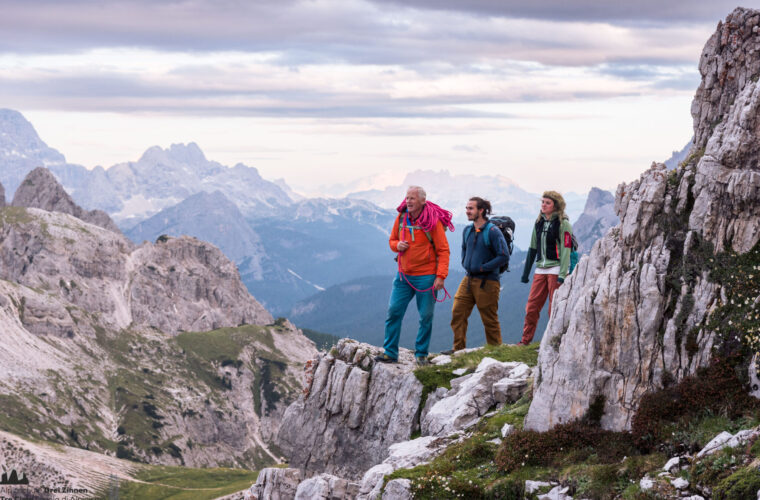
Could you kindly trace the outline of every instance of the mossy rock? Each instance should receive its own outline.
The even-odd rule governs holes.
[[[757,497],[757,493],[760,488],[760,471],[755,467],[749,467],[738,471],[722,481],[713,491],[713,500],[740,500],[753,499]]]

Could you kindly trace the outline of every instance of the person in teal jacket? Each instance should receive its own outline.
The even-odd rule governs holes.
[[[533,339],[540,313],[548,296],[550,312],[554,292],[564,281],[569,271],[572,246],[572,227],[564,211],[566,204],[561,194],[555,191],[547,191],[543,193],[540,212],[534,227],[521,281],[528,284],[533,263],[536,262],[536,269],[527,304],[522,338],[518,345],[529,345]]]

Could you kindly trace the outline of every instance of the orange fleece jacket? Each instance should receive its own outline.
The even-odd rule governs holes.
[[[392,251],[398,252],[398,243],[405,240],[411,245],[407,250],[399,254],[400,270],[405,274],[412,276],[429,275],[434,274],[444,280],[448,275],[448,271],[450,251],[443,224],[438,220],[434,229],[430,234],[432,238],[433,246],[429,241],[423,230],[419,229],[414,230],[404,226],[406,212],[399,214],[396,218],[389,239],[389,244]],[[403,229],[402,237],[399,239],[399,222]],[[410,231],[415,232],[413,240]]]

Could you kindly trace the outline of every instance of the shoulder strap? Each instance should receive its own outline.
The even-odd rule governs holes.
[[[489,234],[490,230],[493,225],[489,220],[483,227],[481,230],[483,232],[484,236],[484,242],[486,246],[487,247],[493,251],[491,247]]]
[[[467,239],[473,228],[473,226],[472,224],[465,227],[463,233],[463,244],[466,245]]]

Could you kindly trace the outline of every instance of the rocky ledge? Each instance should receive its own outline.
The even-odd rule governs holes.
[[[452,443],[465,437],[468,430],[495,408],[517,401],[528,390],[532,369],[522,362],[501,362],[485,356],[474,369],[463,369],[452,372],[461,376],[451,379],[451,389],[440,387],[427,393],[423,405],[423,385],[416,377],[413,352],[402,349],[398,364],[375,363],[373,357],[383,351],[378,347],[343,338],[330,353],[322,354],[307,364],[303,396],[286,410],[278,437],[278,444],[289,458],[291,469],[264,469],[248,493],[248,498],[265,499],[319,498],[352,499],[401,498],[409,486],[402,480],[390,481],[383,490],[384,477],[398,469],[412,467],[430,461]],[[436,362],[444,364],[452,360],[442,355]],[[422,437],[409,439],[419,429]]]

